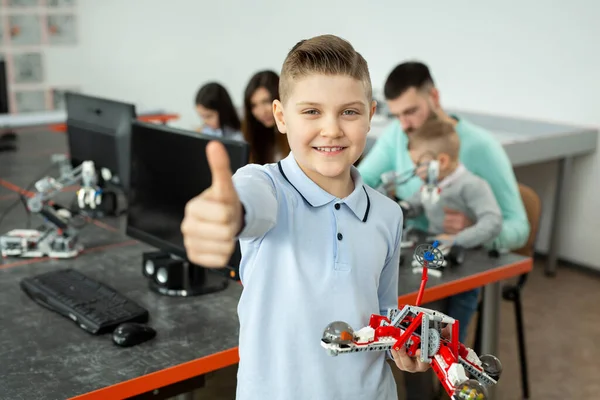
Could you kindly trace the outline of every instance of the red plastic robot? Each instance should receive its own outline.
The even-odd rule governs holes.
[[[327,325],[320,343],[332,355],[364,351],[384,351],[405,346],[408,355],[413,356],[420,350],[420,360],[429,363],[449,396],[454,400],[473,399],[482,400],[487,398],[487,386],[496,384],[502,371],[501,363],[495,356],[487,355],[478,357],[475,352],[458,342],[459,321],[437,311],[419,307],[426,284],[428,267],[437,268],[442,267],[444,259],[436,241],[432,245],[424,244],[417,247],[413,258],[423,266],[422,281],[415,306],[405,305],[399,309],[389,309],[387,316],[372,314],[368,325],[355,332],[346,322],[337,321]],[[449,326],[451,333],[449,339],[441,335],[445,325]]]

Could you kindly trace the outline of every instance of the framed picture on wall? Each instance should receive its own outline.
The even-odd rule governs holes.
[[[46,0],[46,3],[48,7],[57,7],[55,8],[64,7],[71,7],[75,6],[76,1],[74,0]]]
[[[71,45],[76,44],[77,39],[75,15],[71,14],[51,14],[47,16],[47,21],[46,25],[48,41],[49,43],[54,45],[61,44]]]
[[[18,91],[15,91],[14,95],[15,99],[15,110],[17,113],[36,112],[44,111],[47,109],[46,104],[46,92],[43,90],[22,90]]]
[[[8,20],[10,40],[10,44],[16,46],[37,45],[41,44],[41,30],[40,23],[41,19],[38,15],[30,14],[16,14],[8,16]]]
[[[15,84],[32,83],[42,83],[44,79],[44,74],[42,58],[42,54],[38,52],[27,52],[25,53],[16,53],[12,55],[13,65],[13,80]]]
[[[40,4],[40,0],[7,0],[7,3],[8,7],[21,8],[38,6]]]

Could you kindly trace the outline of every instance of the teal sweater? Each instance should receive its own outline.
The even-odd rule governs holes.
[[[490,185],[502,212],[503,221],[501,233],[492,244],[492,248],[514,250],[522,247],[527,241],[530,229],[524,206],[519,191],[517,182],[509,159],[501,144],[488,131],[461,118],[455,128],[460,139],[460,160],[468,170],[486,180]],[[394,120],[384,131],[360,164],[358,168],[365,182],[372,187],[377,187],[381,182],[380,177],[382,173],[393,170],[399,173],[405,173],[415,167],[406,148],[408,139],[401,127],[398,120]],[[407,199],[421,188],[422,180],[417,177],[413,177],[409,182],[396,187],[396,197],[403,199]],[[421,229],[427,229],[427,220],[423,216],[411,224]]]

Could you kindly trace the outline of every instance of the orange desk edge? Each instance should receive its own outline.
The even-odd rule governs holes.
[[[145,375],[68,399],[71,400],[103,400],[109,398],[125,398],[141,394],[232,365],[239,362],[238,347],[230,349]],[[424,303],[440,299],[492,283],[518,276],[531,271],[533,267],[533,261],[530,257],[521,261],[491,270],[472,275],[455,281],[426,289],[423,299]],[[416,299],[417,291],[399,297],[399,305],[413,303]]]
[[[136,118],[140,121],[147,122],[158,122],[165,123],[169,121],[178,119],[180,115],[176,114],[148,114],[146,115],[141,115]],[[59,124],[54,124],[50,125],[50,130],[56,132],[66,132],[66,123],[61,123]]]

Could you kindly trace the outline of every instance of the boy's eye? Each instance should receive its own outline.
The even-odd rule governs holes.
[[[303,114],[315,115],[319,112],[318,111],[313,109],[311,110],[307,110],[303,111]]]
[[[344,113],[346,115],[358,115],[358,112],[354,110],[345,110]]]

